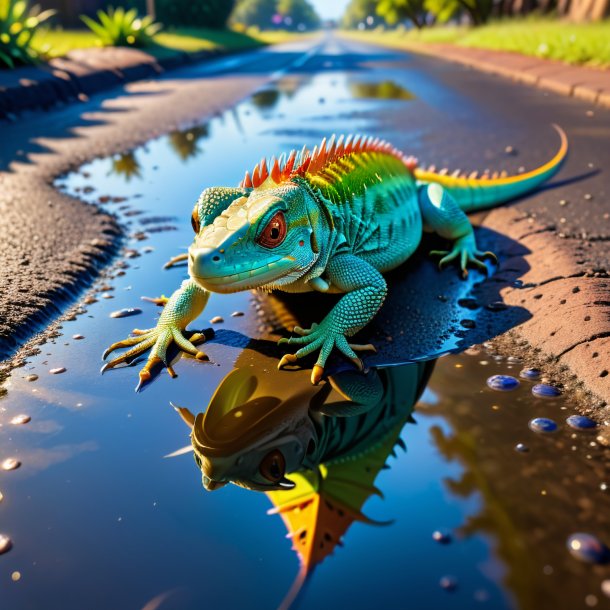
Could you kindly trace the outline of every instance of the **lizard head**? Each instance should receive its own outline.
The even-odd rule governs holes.
[[[317,260],[318,250],[312,223],[313,216],[318,217],[318,207],[309,191],[297,182],[290,181],[271,188],[252,189],[236,199],[210,222],[205,216],[203,200],[205,192],[193,211],[193,226],[197,234],[189,250],[189,273],[193,280],[202,287],[213,292],[228,293],[265,286],[273,287],[292,282],[306,273]]]

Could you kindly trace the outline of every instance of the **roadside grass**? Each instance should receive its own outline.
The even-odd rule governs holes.
[[[514,18],[496,21],[476,28],[461,26],[440,26],[425,28],[420,31],[408,30],[349,32],[350,36],[400,47],[419,44],[440,43],[456,44],[460,46],[500,50],[562,61],[569,64],[610,67],[610,19],[594,23],[575,24],[563,21],[531,17],[529,18]]]
[[[156,57],[165,57],[180,51],[190,53],[194,53],[206,50],[235,50],[253,48],[269,44],[275,44],[303,37],[305,35],[282,31],[266,32],[253,31],[241,32],[230,30],[217,30],[201,28],[176,28],[162,31],[154,37],[155,44],[143,49]],[[43,30],[37,33],[33,41],[34,48],[48,59],[54,57],[63,56],[73,49],[88,48],[101,46],[96,36],[92,31],[84,30]]]

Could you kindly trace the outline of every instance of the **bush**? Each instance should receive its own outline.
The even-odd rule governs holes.
[[[149,15],[139,19],[136,8],[126,11],[122,7],[116,8],[109,7],[106,13],[100,9],[97,13],[99,22],[84,15],[80,16],[82,20],[99,38],[104,46],[126,46],[143,47],[152,44],[154,35],[158,33],[163,26],[159,23],[155,23]]]
[[[55,14],[54,10],[41,11],[39,5],[29,8],[27,0],[0,0],[0,68],[13,68],[18,65],[29,64],[36,62],[37,54],[32,45],[32,38],[42,23]]]

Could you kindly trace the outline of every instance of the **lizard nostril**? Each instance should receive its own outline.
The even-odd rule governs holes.
[[[215,263],[216,262],[220,261],[220,257],[216,255],[217,256],[212,257],[212,259]]]

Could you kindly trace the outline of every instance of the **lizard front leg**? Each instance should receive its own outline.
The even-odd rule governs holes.
[[[370,345],[350,345],[347,339],[369,323],[381,306],[387,293],[387,286],[382,274],[361,258],[350,254],[340,254],[331,258],[325,270],[325,276],[334,288],[345,294],[320,324],[313,325],[311,329],[294,329],[304,336],[289,339],[283,338],[278,342],[304,346],[294,354],[286,354],[278,363],[279,368],[317,350],[319,354],[317,361],[313,368],[311,379],[313,384],[319,383],[328,357],[335,347],[362,369],[363,365],[356,352],[365,349],[375,349]]]
[[[113,344],[103,353],[103,360],[115,349],[126,347],[132,347],[127,352],[105,364],[102,368],[102,372],[123,362],[129,362],[150,348],[151,352],[146,363],[139,373],[140,380],[136,388],[137,392],[143,384],[150,379],[152,367],[161,361],[173,376],[173,372],[167,361],[167,350],[171,343],[175,342],[180,349],[195,356],[198,360],[204,360],[208,357],[194,345],[194,341],[200,342],[203,336],[196,334],[187,339],[184,335],[186,326],[201,314],[209,298],[209,292],[200,287],[191,280],[186,280],[172,295],[167,301],[155,328],[142,331],[134,331],[135,336]]]
[[[438,184],[433,183],[420,186],[418,196],[420,208],[426,229],[434,231],[441,236],[454,242],[451,250],[430,251],[430,255],[441,256],[439,263],[439,268],[452,261],[457,259],[464,278],[468,275],[467,266],[471,264],[487,274],[487,268],[481,259],[489,258],[497,263],[497,259],[492,252],[485,252],[478,250],[472,226],[468,218],[448,191]]]

